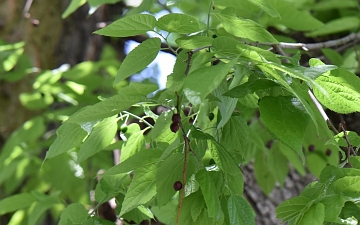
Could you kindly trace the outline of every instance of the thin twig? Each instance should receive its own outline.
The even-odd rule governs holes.
[[[189,51],[188,53],[187,51],[188,57],[186,61],[186,65],[187,63],[185,71],[185,76],[186,76],[188,75],[191,64],[192,54],[193,56],[193,51]]]
[[[350,159],[351,154],[349,153],[352,152],[355,156],[356,154],[347,136],[346,130],[345,129],[343,123],[340,123],[340,127],[342,130],[344,134],[344,137],[348,145],[347,150],[347,160],[350,167],[353,167],[351,162]]]

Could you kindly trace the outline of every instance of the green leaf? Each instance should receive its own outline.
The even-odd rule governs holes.
[[[158,53],[161,48],[161,40],[158,38],[149,38],[140,44],[129,53],[124,60],[121,65],[117,73],[114,83],[114,85],[120,82],[130,76],[146,68],[156,57]]]
[[[173,185],[177,180],[183,182],[184,154],[180,153],[175,153],[171,155],[161,164],[157,174],[156,179],[157,192],[162,194],[157,195],[158,206],[162,206],[166,204],[175,193]],[[191,178],[191,175],[195,173],[196,164],[194,158],[188,155],[187,166],[187,179]]]
[[[23,193],[19,194],[16,194],[5,198],[1,200],[0,201],[0,215],[2,215],[19,210],[20,209],[26,208],[36,201],[36,200],[32,194],[28,193]]]
[[[120,161],[125,161],[125,160],[146,147],[145,144],[145,138],[143,134],[143,131],[140,131],[133,133],[124,144],[123,148],[121,150],[121,154]]]
[[[231,194],[235,195],[239,195],[239,196],[243,194],[244,186],[244,179],[241,173],[231,174],[227,173],[225,177],[226,179],[227,186],[229,189],[231,193]]]
[[[260,25],[252,20],[239,18],[238,17],[224,14],[213,14],[218,17],[227,32],[234,35],[238,37],[250,39],[250,40],[262,43],[278,43],[278,41],[265,29]]]
[[[360,146],[360,137],[356,132],[352,131],[346,131],[346,135],[352,146]],[[346,141],[344,137],[344,132],[341,132],[334,136],[334,138],[337,144],[339,144],[339,146],[348,147],[348,143]]]
[[[280,15],[277,11],[268,1],[264,0],[248,0],[248,1],[257,6],[263,10],[268,14],[273,17],[280,17]]]
[[[180,224],[194,224],[194,220],[192,216],[192,211],[193,209],[197,211],[201,208],[204,209],[203,205],[205,205],[203,196],[202,196],[200,191],[196,191],[198,192],[193,193],[188,196],[185,197],[183,201],[183,203],[180,214],[179,223]]]
[[[189,37],[179,38],[175,40],[176,44],[178,44],[180,48],[187,49],[189,49],[190,50],[212,45],[213,38],[209,37],[201,36],[191,36]]]
[[[120,19],[105,27],[93,33],[106,36],[117,37],[126,37],[138,35],[146,33],[147,31],[151,31],[154,29],[156,21],[155,17],[149,14],[134,14],[136,15],[131,15]]]
[[[228,73],[229,70],[233,67],[237,60],[236,57],[227,64],[222,64],[214,66],[206,67],[196,70],[187,76],[184,81],[184,92],[186,96],[193,105],[198,105],[204,100],[207,95],[217,88]]]
[[[239,43],[239,41],[238,41],[233,38],[225,36],[219,36],[213,40],[213,47],[218,57],[235,57],[241,53],[236,47]]]
[[[249,134],[249,129],[247,125],[247,122],[244,117],[243,117],[239,115],[235,115],[230,117],[229,121],[227,122],[223,128],[222,135],[221,144],[228,150],[238,152],[242,155],[244,155],[245,154],[247,142]]]
[[[101,176],[107,176],[116,175],[138,169],[143,167],[147,167],[157,162],[163,151],[164,150],[156,149],[145,149],[135,154],[126,160],[117,165],[112,167]]]
[[[59,225],[66,225],[70,224],[68,222],[70,219],[71,224],[81,224],[85,221],[86,221],[89,216],[88,212],[82,204],[78,203],[73,203],[66,207],[64,211],[62,211],[59,223]]]
[[[230,90],[223,95],[228,96],[235,98],[239,98],[244,97],[248,94],[251,94],[255,92],[261,90],[265,90],[273,87],[277,87],[280,85],[270,79],[264,78],[258,78],[260,79],[253,80],[240,85]]]
[[[71,2],[61,16],[62,18],[63,19],[64,19],[74,12],[81,6],[86,3],[86,0],[72,0]]]
[[[316,82],[327,92],[324,93],[319,89],[315,86],[313,88],[314,94],[319,101],[325,106],[331,110],[340,113],[345,114],[360,111],[360,78],[354,74],[346,70],[340,68],[335,70],[331,71],[330,75],[326,76],[321,76],[316,79]]]
[[[299,196],[286,200],[279,205],[276,209],[276,217],[283,220],[284,222],[296,217],[306,206],[310,201],[310,199],[306,197],[302,196]]]
[[[299,101],[298,99],[287,96],[280,96],[276,97],[266,97],[261,100],[259,105],[261,117],[267,127],[275,136],[275,137],[294,150],[304,159],[302,148],[303,139],[306,131],[307,126],[310,120],[310,118],[306,111]]]
[[[314,80],[323,74],[331,70],[337,69],[337,66],[331,65],[321,65],[309,67],[298,66],[290,65],[284,66],[279,64],[273,63],[268,63],[267,66],[286,73],[291,76],[308,82],[313,83],[313,79]]]
[[[337,33],[345,31],[349,31],[356,30],[360,25],[360,19],[356,16],[350,16],[346,17],[343,17],[333,20],[329,22],[319,29],[309,33],[307,33],[307,36],[313,37],[315,36],[319,36]]]
[[[346,195],[356,194],[358,195],[360,191],[360,176],[346,176],[341,178],[340,178],[333,182],[333,183],[331,186],[334,190],[336,193],[340,193]]]
[[[87,132],[82,129],[78,124],[68,123],[64,123],[58,128],[56,132],[57,134],[57,138],[47,151],[45,159],[51,158],[61,154],[68,151],[77,146],[80,145],[83,140],[87,135]]]
[[[238,99],[231,98],[223,95],[228,89],[227,84],[228,83],[224,80],[213,92],[216,98],[220,100],[221,101],[217,103],[220,113],[222,119],[218,122],[217,129],[220,129],[227,123],[231,116],[235,108],[238,101]]]
[[[336,219],[339,215],[346,201],[346,197],[345,196],[336,194],[337,195],[330,195],[325,197],[321,199],[321,203],[323,203],[325,207],[325,213],[324,215],[325,221],[334,222],[336,221]]]
[[[102,150],[109,145],[114,138],[117,130],[117,123],[118,119],[114,117],[108,117],[110,118],[106,118],[99,123],[95,127],[82,145],[78,153],[78,161],[79,163],[91,156]]]
[[[272,18],[269,22],[269,26],[274,26],[283,25],[291,29],[299,31],[306,31],[317,30],[321,28],[324,24],[319,20],[314,17],[308,12],[300,11],[293,2],[291,2],[280,0],[268,0],[268,2],[274,6],[280,15],[280,18]],[[299,22],[299,18],[301,18],[301,22]]]
[[[220,203],[219,198],[219,194],[218,194],[214,184],[207,171],[203,169],[203,170],[198,171],[196,175],[196,180],[199,182],[201,190],[203,194],[208,211],[208,213],[209,217],[213,217],[216,221],[220,220],[222,212]]]
[[[284,156],[285,156],[295,169],[298,171],[300,175],[305,176],[306,172],[303,164],[300,159],[298,154],[295,153],[297,152],[291,151],[291,150],[288,146],[280,142],[277,142],[273,144],[273,146],[276,145]]]
[[[153,198],[156,194],[156,187],[155,183],[157,166],[154,164],[150,164],[146,167],[138,168],[135,172],[134,176],[123,201],[121,209],[120,216],[129,211],[141,205],[145,204]]]
[[[30,214],[28,222],[28,225],[36,225],[40,224],[40,220],[41,218],[46,212],[48,210],[53,206],[56,204],[57,204],[61,203],[59,199],[53,195],[52,196],[48,196],[41,194],[42,195],[36,203]]]
[[[324,221],[325,212],[325,208],[324,204],[320,203],[316,203],[316,204],[311,205],[309,209],[300,217],[296,220],[298,225],[310,225],[308,224],[317,225],[323,225]]]
[[[134,83],[130,83],[130,85],[120,89],[120,93],[104,100],[94,105],[85,107],[69,117],[69,119],[65,122],[74,123],[81,123],[99,120],[105,118],[115,115],[128,108],[134,104],[145,100],[145,96],[150,93],[154,91],[158,88],[157,85],[152,84]]]
[[[230,225],[255,225],[255,214],[252,208],[249,204],[242,196],[230,195],[230,196],[228,200],[228,209],[230,221]]]
[[[236,175],[236,174],[240,173],[240,168],[236,162],[234,160],[228,151],[222,146],[213,139],[209,141],[208,142],[208,147],[210,150],[212,156],[217,165],[221,168],[220,169],[226,173],[232,174]]]
[[[188,34],[193,33],[200,31],[199,23],[198,22],[195,17],[190,16],[185,14],[174,13],[170,13],[162,17],[157,21],[156,26],[160,29],[168,32],[171,33]]]
[[[280,184],[280,186],[282,186],[287,176],[289,171],[288,162],[287,158],[283,155],[279,147],[275,145],[273,145],[269,152],[268,157],[268,164],[271,171],[274,177]]]
[[[268,163],[267,156],[264,151],[257,150],[256,154],[255,155],[254,169],[255,177],[257,181],[258,184],[264,193],[267,195],[274,189],[276,181],[273,175],[269,169],[269,165]]]

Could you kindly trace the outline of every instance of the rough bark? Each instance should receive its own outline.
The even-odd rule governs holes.
[[[277,225],[282,222],[276,218],[275,208],[283,201],[296,196],[302,191],[307,184],[317,179],[309,173],[304,177],[298,174],[295,170],[291,170],[287,178],[286,179],[282,188],[277,184],[275,188],[267,197],[263,192],[256,182],[253,165],[251,163],[242,168],[244,172],[244,196],[252,206],[256,214],[256,224],[261,225]]]

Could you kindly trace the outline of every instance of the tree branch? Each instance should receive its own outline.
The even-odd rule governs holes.
[[[316,43],[289,43],[281,42],[277,45],[281,48],[283,48],[294,49],[292,48],[298,49],[302,49],[306,51],[307,51],[324,48],[328,48],[335,47],[346,44],[353,41],[358,42],[360,41],[360,33],[351,33],[349,35],[339,39]],[[273,46],[273,44],[266,43],[268,44],[265,45],[269,45]]]

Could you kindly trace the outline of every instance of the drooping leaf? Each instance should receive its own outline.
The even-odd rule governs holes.
[[[71,116],[69,118],[66,122],[73,123],[81,123],[98,120],[115,115],[128,108],[132,105],[136,103],[144,101],[146,95],[154,91],[158,88],[157,85],[152,84],[134,83],[130,83],[130,85],[121,89],[119,94],[118,94],[106,99],[103,101],[91,106],[88,106],[80,110]]]
[[[114,117],[108,117],[110,118],[106,118],[99,123],[93,130],[89,136],[82,145],[78,153],[78,162],[81,162],[91,156],[102,150],[111,143],[115,136],[115,134],[117,130],[117,121],[118,119]]]
[[[219,19],[227,32],[236,36],[239,37],[250,39],[250,40],[262,43],[278,43],[278,41],[265,29],[260,25],[253,21],[248,19],[239,18],[235,16],[223,14],[215,14]]]
[[[302,144],[306,129],[310,119],[304,108],[301,104],[298,99],[287,96],[280,96],[276,97],[266,97],[261,100],[259,105],[261,117],[268,129],[274,134],[276,138],[284,143],[294,150],[304,159],[304,156],[302,150]]]
[[[146,167],[142,167],[137,169],[130,185],[123,201],[120,214],[121,215],[141,205],[145,204],[153,198],[156,194],[156,187],[155,183],[157,166],[154,164],[150,164]]]
[[[156,26],[161,29],[170,33],[188,34],[200,31],[199,23],[198,22],[195,17],[190,16],[190,15],[175,13],[171,13],[166,15],[162,17],[157,21]]]
[[[274,189],[276,181],[275,178],[269,169],[268,157],[265,152],[258,150],[257,149],[255,156],[254,169],[255,177],[262,191],[267,195]]]
[[[77,124],[69,123],[65,123],[60,126],[56,132],[57,134],[57,138],[53,144],[50,147],[46,154],[46,159],[54,157],[68,151],[77,146],[80,145],[83,140],[87,135],[86,131],[85,131]]]
[[[161,47],[161,42],[159,38],[149,38],[143,42],[131,51],[126,57],[122,63],[117,73],[114,83],[114,85],[120,82],[130,76],[146,68],[156,57]]]
[[[213,92],[216,98],[217,98],[221,101],[217,102],[217,103],[221,117],[221,120],[218,122],[217,129],[221,129],[229,120],[235,108],[238,101],[238,99],[228,97],[223,95],[228,89],[226,80],[225,82],[224,80]]]
[[[135,14],[120,19],[105,27],[93,33],[112,37],[125,37],[138,35],[146,33],[147,31],[151,31],[154,29],[156,21],[155,17],[149,14]]]
[[[213,139],[209,141],[208,142],[208,146],[210,150],[212,156],[217,165],[226,173],[233,174],[239,174],[240,172],[240,168],[236,162],[234,160],[228,151],[222,146]]]
[[[233,66],[236,62],[238,58],[233,58],[230,62],[226,64],[222,64],[214,66],[206,67],[196,70],[187,76],[184,81],[184,92],[186,96],[193,105],[198,105],[204,100],[206,96],[219,86],[219,85],[226,76],[228,72]]]
[[[158,149],[145,149],[135,154],[131,157],[117,165],[112,167],[103,174],[101,175],[104,176],[109,176],[123,173],[138,169],[143,167],[147,167],[157,162],[162,153],[162,150]]]
[[[289,171],[288,162],[287,158],[284,156],[278,146],[274,145],[270,150],[268,156],[268,164],[271,171],[274,177],[280,184],[281,187],[284,183]]]
[[[229,199],[228,200],[228,211],[229,213],[230,225],[255,225],[255,214],[253,210],[249,204],[242,196],[230,195]]]
[[[37,200],[35,198],[32,194],[28,193],[23,193],[19,194],[16,194],[5,198],[1,200],[0,201],[0,215],[3,215],[7,213],[13,212],[17,210],[29,207],[29,206]]]
[[[209,175],[207,171],[203,169],[203,170],[198,171],[196,175],[196,179],[199,183],[200,185],[201,191],[203,194],[208,211],[209,217],[212,217],[216,220],[220,220],[222,212],[218,194],[215,188],[215,186]]]
[[[326,76],[321,76],[316,79],[316,82],[327,92],[323,94],[323,91],[316,87],[317,86],[313,87],[314,93],[317,99],[325,106],[333,111],[345,114],[360,111],[360,79],[354,74],[341,68],[331,71],[330,75]]]
[[[231,151],[239,152],[242,155],[244,155],[249,134],[249,129],[246,122],[245,118],[240,115],[233,115],[225,125],[223,128],[221,142],[223,146],[227,149]]]

